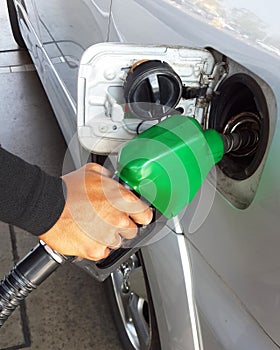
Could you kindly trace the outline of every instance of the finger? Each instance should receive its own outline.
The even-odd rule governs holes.
[[[118,195],[116,195],[112,198],[110,200],[111,203],[114,207],[123,212],[130,213],[140,213],[145,211],[149,206],[140,199],[133,193],[127,189],[120,185]]]
[[[133,220],[135,222],[142,225],[147,225],[152,221],[153,217],[153,213],[152,209],[148,207],[147,209],[142,212],[137,213],[133,213],[129,214],[130,216]]]
[[[138,231],[138,227],[137,226],[127,215],[128,214],[121,213],[117,213],[115,217],[115,218],[119,218],[113,223],[115,224],[111,224],[115,231],[114,240],[113,242],[110,242],[109,247],[114,249],[120,247],[122,243],[122,238],[131,239],[135,237]]]
[[[131,222],[131,227],[127,228],[121,229],[118,231],[120,235],[124,238],[128,239],[132,239],[132,238],[136,237],[138,230],[138,229],[137,225],[130,220]]]
[[[122,245],[122,239],[120,235],[118,233],[119,238],[120,239],[116,240],[116,242],[108,246],[109,248],[115,250],[119,249]]]
[[[116,232],[115,235],[115,240],[107,246],[111,249],[114,249],[115,250],[121,247],[122,243],[122,238],[118,232]]]
[[[51,230],[39,236],[39,238],[45,242],[48,246],[60,253],[66,255],[72,256],[76,256],[96,261],[107,257],[109,255],[110,251],[105,244],[102,244],[84,234],[74,226],[74,230],[72,230],[70,225],[70,229],[68,232],[64,229],[57,232],[56,230]]]
[[[115,211],[114,214],[111,219],[111,223],[107,226],[111,226],[115,233],[114,242],[110,243],[110,247],[115,246],[120,244],[119,240],[121,239],[120,235],[125,238],[129,239],[134,238],[137,233],[138,229],[137,225],[130,218],[127,214],[121,212]]]
[[[95,242],[94,246],[88,248],[85,253],[83,257],[90,260],[97,261],[107,258],[110,253],[110,249],[106,246],[96,243]]]

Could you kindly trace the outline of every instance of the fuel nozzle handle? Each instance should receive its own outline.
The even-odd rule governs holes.
[[[259,144],[259,135],[258,122],[250,119],[250,113],[241,114],[226,126],[223,134],[213,129],[204,130],[195,118],[179,115],[174,115],[153,126],[126,143],[119,153],[118,166],[118,176],[126,183],[143,197],[164,215],[168,218],[174,217],[191,202],[214,165],[220,162],[226,153],[238,156],[245,156],[253,152]]]
[[[190,203],[198,191],[214,164],[218,163],[224,155],[224,141],[220,133],[213,129],[203,130],[200,124],[195,118],[179,115],[173,115],[143,132],[125,144],[119,153],[118,166],[118,176],[122,180],[143,197],[161,213],[168,219],[177,215],[186,205]]]

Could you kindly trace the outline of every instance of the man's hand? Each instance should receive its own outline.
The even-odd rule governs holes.
[[[65,207],[59,219],[51,229],[38,237],[56,251],[65,255],[77,256],[93,260],[99,260],[108,256],[111,248],[115,249],[121,246],[122,238],[132,239],[137,233],[137,227],[136,223],[146,225],[152,220],[152,210],[132,193],[117,182],[110,178],[110,174],[108,170],[97,164],[93,163],[89,163],[78,170],[63,176],[67,191]]]

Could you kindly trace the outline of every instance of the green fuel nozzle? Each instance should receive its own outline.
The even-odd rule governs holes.
[[[170,218],[178,214],[184,207],[190,203],[202,185],[212,167],[221,160],[225,153],[240,149],[258,141],[258,135],[246,130],[239,133],[223,135],[213,129],[203,130],[197,119],[180,115],[174,115],[145,131],[126,143],[119,154],[117,173],[121,180],[142,196],[165,216]]]

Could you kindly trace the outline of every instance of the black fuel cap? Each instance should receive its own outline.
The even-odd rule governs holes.
[[[180,78],[168,63],[157,60],[147,60],[138,62],[132,66],[127,76],[124,86],[124,95],[129,109],[132,114],[137,117],[144,120],[159,119],[171,113],[181,99],[183,86]]]

